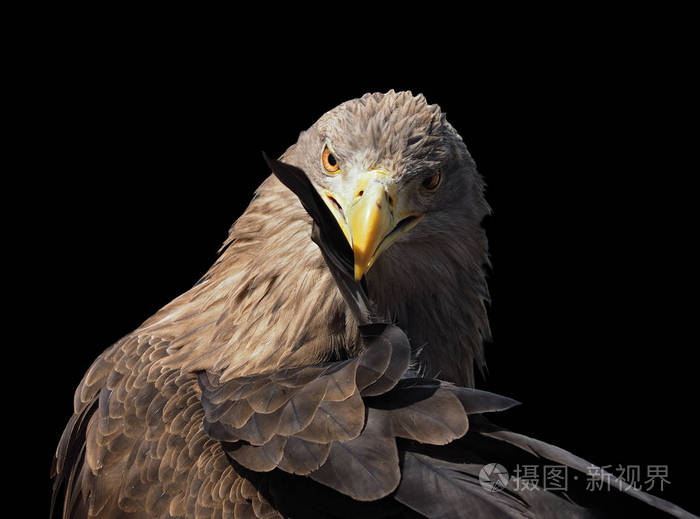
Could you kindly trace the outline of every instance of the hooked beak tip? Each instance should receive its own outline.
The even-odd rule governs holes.
[[[359,282],[362,278],[364,274],[365,270],[356,263],[355,266],[354,273],[355,277],[355,281]]]

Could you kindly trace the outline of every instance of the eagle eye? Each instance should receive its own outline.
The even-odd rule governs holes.
[[[326,172],[330,174],[336,174],[339,170],[339,165],[337,160],[335,156],[327,146],[325,146],[322,153],[322,160],[323,166]]]
[[[441,182],[442,176],[440,172],[435,172],[433,175],[427,178],[422,182],[422,186],[426,189],[430,191],[436,190],[439,186]]]

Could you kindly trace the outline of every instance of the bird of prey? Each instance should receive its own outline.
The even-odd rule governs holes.
[[[494,461],[509,468],[518,459],[544,460],[584,472],[591,464],[561,449],[495,426],[482,413],[508,410],[516,401],[474,388],[474,370],[484,366],[483,342],[490,334],[484,302],[489,298],[483,270],[487,263],[487,241],[480,221],[489,212],[482,179],[463,141],[436,104],[430,106],[422,95],[390,91],[345,102],[324,115],[277,160],[266,159],[273,174],[262,183],[244,214],[234,224],[216,262],[192,289],[173,300],[134,331],[100,354],[75,391],[74,410],[58,446],[52,472],[55,479],[51,513],[63,518],[426,517],[589,517],[596,513],[554,490],[523,492],[512,479],[495,488],[483,482],[483,464]],[[625,495],[679,517],[693,517],[679,507],[638,490],[607,474]]]

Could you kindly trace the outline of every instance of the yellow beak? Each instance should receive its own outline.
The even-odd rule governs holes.
[[[422,217],[422,213],[406,212],[401,209],[402,205],[398,199],[396,185],[383,170],[373,170],[362,174],[354,188],[352,198],[347,204],[343,197],[326,189],[324,200],[335,216],[354,252],[354,278],[359,281],[372,266],[378,257],[404,232],[415,226]]]

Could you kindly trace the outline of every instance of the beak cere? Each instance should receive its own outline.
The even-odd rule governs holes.
[[[351,200],[346,204],[343,197],[326,190],[324,200],[335,216],[354,252],[354,268],[355,278],[358,282],[371,267],[382,252],[388,248],[399,235],[413,227],[423,217],[422,213],[402,213],[397,195],[396,185],[383,170],[372,170],[361,175],[354,189]]]

